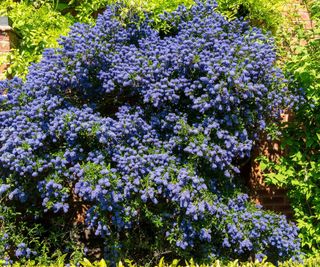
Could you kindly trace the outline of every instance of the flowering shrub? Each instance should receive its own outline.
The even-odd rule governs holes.
[[[256,29],[252,29],[243,21],[228,22],[214,11],[215,2],[198,3],[189,10],[183,7],[162,17],[174,27],[166,36],[160,35],[148,25],[148,21],[138,27],[134,21],[125,26],[117,20],[117,6],[108,8],[93,27],[78,23],[71,29],[70,36],[61,39],[61,48],[45,50],[42,61],[30,69],[26,82],[17,79],[1,82],[0,129],[0,163],[2,210],[17,209],[16,222],[23,222],[31,227],[37,223],[47,226],[36,233],[43,241],[50,231],[69,230],[77,215],[85,215],[85,225],[89,230],[89,240],[97,235],[105,257],[110,260],[128,257],[144,257],[156,250],[160,255],[169,253],[187,258],[256,258],[260,260],[266,255],[271,260],[283,260],[300,255],[296,227],[281,216],[263,211],[249,202],[247,195],[239,193],[239,168],[249,155],[254,142],[267,123],[278,118],[281,110],[295,102],[295,97],[290,97],[282,73],[273,66],[275,55],[271,40]],[[6,237],[1,239],[0,247],[2,257],[32,257],[36,251],[31,240],[23,240],[24,247],[16,245],[10,237],[12,231],[6,222],[9,212],[3,212],[1,226]],[[56,249],[65,242],[63,235],[60,242],[51,243],[51,249]]]

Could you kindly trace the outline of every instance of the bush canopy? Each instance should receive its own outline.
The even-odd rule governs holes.
[[[297,236],[297,228],[283,216],[264,211],[252,204],[242,192],[239,173],[260,133],[270,123],[278,119],[282,110],[293,105],[298,98],[289,92],[283,74],[273,65],[276,57],[272,40],[258,29],[249,27],[247,23],[237,20],[230,22],[215,12],[215,1],[200,2],[188,9],[182,6],[172,13],[165,13],[162,19],[171,25],[169,32],[160,34],[149,26],[149,21],[137,24],[138,19],[134,14],[126,25],[117,20],[119,6],[111,6],[99,17],[95,26],[80,24],[73,26],[68,37],[60,39],[61,48],[45,50],[41,62],[32,66],[24,83],[18,79],[2,81],[0,87],[0,180],[1,213],[0,256],[8,260],[37,257],[44,245],[50,252],[81,243],[89,256],[99,249],[104,258],[114,262],[121,258],[146,259],[156,251],[160,255],[168,254],[174,257],[208,260],[215,258],[234,259],[262,258],[266,256],[273,262],[299,257],[300,242]]]

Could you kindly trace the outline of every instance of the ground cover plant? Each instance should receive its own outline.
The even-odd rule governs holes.
[[[238,260],[226,262],[221,261],[217,260],[209,264],[200,264],[196,263],[193,259],[186,261],[179,260],[175,259],[171,262],[167,262],[162,258],[153,265],[149,266],[162,267],[225,267],[275,267],[275,265],[269,262],[264,261],[262,262],[257,261],[253,262],[239,262]],[[315,267],[319,266],[320,261],[319,256],[308,259],[306,259],[302,262],[292,262],[291,260],[278,264],[277,267]],[[80,261],[80,266],[87,267],[105,267],[109,266],[105,260],[101,260],[92,262],[85,258]],[[57,259],[54,263],[45,265],[48,267],[63,267],[67,266],[72,267],[78,266],[73,264],[66,264],[63,256]],[[131,267],[139,267],[140,265],[131,260],[124,260],[118,262],[116,266],[118,267],[122,267],[126,266]],[[30,260],[23,264],[24,267],[40,267],[40,265],[35,265],[34,261]],[[17,262],[12,265],[12,267],[18,267],[23,266]],[[147,265],[142,265],[143,266]]]
[[[241,193],[240,171],[261,131],[271,122],[278,119],[282,109],[289,108],[300,99],[288,90],[283,74],[274,65],[276,57],[272,40],[260,31],[241,21],[229,22],[214,11],[216,7],[215,1],[198,2],[189,10],[182,6],[177,11],[165,14],[162,18],[171,25],[169,32],[160,34],[151,28],[148,20],[139,24],[134,13],[126,25],[117,20],[119,6],[109,7],[98,19],[95,26],[76,24],[71,30],[69,36],[61,39],[61,48],[45,50],[41,62],[31,67],[25,82],[17,78],[1,82],[0,125],[1,228],[0,249],[4,261],[35,258],[43,252],[64,251],[76,258],[78,248],[89,255],[99,254],[113,263],[121,258],[150,259],[164,255],[188,259],[192,257],[204,261],[216,258],[262,259],[266,256],[271,262],[298,258],[300,245],[296,227],[282,216],[264,211],[250,203],[246,194]]]

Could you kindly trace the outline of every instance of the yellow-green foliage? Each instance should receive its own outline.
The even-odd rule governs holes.
[[[130,14],[135,13],[139,15],[143,21],[144,16],[144,12],[148,12],[154,22],[154,27],[159,30],[166,31],[169,29],[168,24],[162,21],[159,17],[159,15],[165,12],[170,12],[176,10],[179,5],[184,5],[189,8],[195,2],[192,0],[83,0],[79,5],[75,7],[76,13],[77,11],[76,17],[78,21],[86,23],[94,24],[97,13],[101,12],[105,7],[107,5],[118,3],[122,3],[122,7],[120,11],[121,17],[125,20],[130,17]]]
[[[58,45],[57,40],[61,35],[65,35],[69,32],[69,27],[73,24],[74,20],[71,15],[65,15],[63,16],[48,3],[42,4],[41,6],[35,5],[27,1],[16,2],[12,0],[2,0],[0,7],[0,16],[8,16],[12,21],[12,26],[19,35],[21,39],[18,48],[13,50],[9,57],[5,61],[12,63],[7,73],[12,76],[16,75],[22,77],[26,75],[29,65],[33,62],[39,61],[42,53],[45,48],[54,47]]]
[[[227,17],[231,19],[238,17],[242,17],[246,19],[250,20],[253,25],[261,27],[266,30],[269,30],[275,33],[280,25],[283,23],[283,17],[282,13],[283,7],[289,0],[217,0],[218,4],[218,11]]]
[[[251,21],[252,24],[256,26],[260,26],[267,30],[276,31],[281,23],[283,17],[281,12],[284,4],[290,0],[216,0],[218,4],[218,12],[231,19],[242,17]],[[165,30],[167,26],[162,23],[159,18],[158,15],[165,11],[169,12],[175,10],[180,4],[189,7],[194,4],[194,0],[84,0],[74,9],[78,12],[77,17],[79,21],[91,23],[94,22],[94,14],[98,11],[102,9],[108,4],[119,2],[124,3],[127,8],[123,10],[125,14],[133,10],[153,12],[154,14],[153,18],[157,27]]]
[[[275,265],[269,262],[246,262],[242,263],[237,260],[230,262],[222,262],[218,260],[211,264],[198,264],[191,260],[187,262],[182,262],[178,260],[174,260],[170,263],[166,263],[162,257],[158,264],[149,266],[162,267],[275,267]],[[281,267],[316,267],[320,266],[320,256],[304,260],[303,263],[300,263],[288,261],[283,263],[280,263],[276,266]],[[106,267],[108,266],[104,260],[99,261],[92,263],[86,259],[81,262],[81,266],[88,267]],[[124,266],[133,267],[141,267],[135,264],[131,261],[127,260],[126,261],[117,263],[117,267],[126,267]]]
[[[154,20],[155,26],[157,29],[164,30],[168,29],[168,25],[165,23],[163,23],[159,17],[159,15],[164,13],[165,11],[167,12],[171,12],[175,10],[176,10],[179,5],[184,5],[188,8],[191,7],[194,2],[193,0],[149,0],[145,1],[141,0],[127,0],[128,6],[130,8],[134,8],[138,7],[140,11],[145,11],[153,13],[152,19]]]
[[[195,2],[192,0],[82,0],[79,5],[75,6],[75,10],[78,12],[76,16],[79,21],[89,23],[94,23],[96,13],[104,9],[106,5],[117,3],[121,3],[125,6],[122,11],[124,15],[127,14],[133,10],[137,11],[142,14],[143,11],[151,12],[155,13],[153,18],[157,21],[158,19],[156,16],[166,11],[170,12],[176,9],[180,5],[184,5],[188,7],[192,5]]]
[[[5,0],[0,7],[0,14],[7,16],[12,20],[14,30],[20,35],[21,39],[18,49],[14,50],[14,51],[10,58],[11,66],[9,70],[14,75],[16,74],[20,76],[25,75],[27,70],[24,67],[30,60],[34,62],[40,59],[43,49],[49,47],[56,47],[59,36],[68,34],[69,26],[72,25],[73,21],[72,17],[68,16],[63,16],[58,12],[53,9],[51,5],[45,4],[38,8],[24,1],[18,3],[11,0]]]
[[[246,262],[242,263],[237,260],[232,262],[222,262],[218,260],[210,264],[198,264],[191,260],[187,262],[183,262],[178,260],[174,260],[170,263],[165,262],[164,258],[161,258],[159,262],[154,265],[150,264],[149,267],[153,266],[156,267],[275,267],[275,265],[269,262]],[[320,256],[307,259],[300,263],[288,261],[277,265],[279,267],[316,267],[320,266]],[[50,264],[45,264],[39,265],[34,262],[30,261],[22,264],[18,263],[14,263],[11,267],[35,267],[64,267],[66,263],[64,261],[64,255],[55,262]],[[86,259],[80,260],[80,266],[87,267],[106,267],[111,266],[103,260],[92,262]],[[143,267],[138,265],[137,265],[130,260],[122,261],[117,264],[117,267]],[[76,265],[71,264],[70,267],[75,267]],[[1,267],[1,261],[0,264]]]
[[[80,1],[76,0],[71,0],[67,2],[56,0],[23,0],[19,1],[9,0],[1,0],[0,11],[0,16],[8,16],[13,22],[13,28],[21,35],[21,41],[19,47],[13,51],[7,59],[1,61],[0,63],[9,62],[12,64],[6,73],[12,76],[19,76],[23,78],[27,73],[31,63],[39,61],[42,53],[45,48],[56,47],[59,36],[67,34],[71,25],[75,22],[94,23],[95,19],[99,13],[102,13],[106,6],[118,2],[124,4],[121,10],[122,16],[124,19],[128,18],[133,11],[138,13],[143,18],[145,11],[152,13],[151,17],[154,21],[154,27],[162,31],[167,31],[169,26],[160,19],[159,15],[165,11],[169,12],[175,10],[180,4],[189,7],[195,2],[192,0],[84,0]],[[281,8],[284,2],[289,0],[217,0],[219,6],[217,11],[231,19],[242,16],[246,19],[250,19],[253,25],[257,26],[261,26],[268,30],[275,31],[281,23]]]

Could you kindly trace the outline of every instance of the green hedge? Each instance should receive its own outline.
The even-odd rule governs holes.
[[[13,50],[7,59],[0,59],[0,63],[9,62],[11,65],[7,71],[7,76],[18,76],[24,78],[28,72],[28,68],[31,64],[40,60],[42,53],[45,48],[58,47],[57,39],[62,35],[66,35],[69,31],[69,27],[76,22],[94,23],[97,15],[103,11],[106,5],[116,3],[117,0],[82,0],[83,1],[71,0],[1,0],[0,11],[0,16],[8,16],[12,21],[14,30],[18,32],[21,37],[21,41],[18,48]],[[243,17],[250,20],[253,25],[262,27],[266,30],[272,30],[274,33],[282,22],[281,7],[287,0],[217,0],[219,6],[217,11],[221,13],[230,19],[239,17]],[[178,6],[183,4],[189,8],[194,2],[193,0],[118,0],[124,3],[126,7],[122,10],[124,20],[129,16],[132,10],[139,11],[142,18],[144,11],[153,12],[154,26],[160,30],[164,31],[168,31],[168,25],[159,19],[159,15],[165,11],[169,12],[175,10]]]

